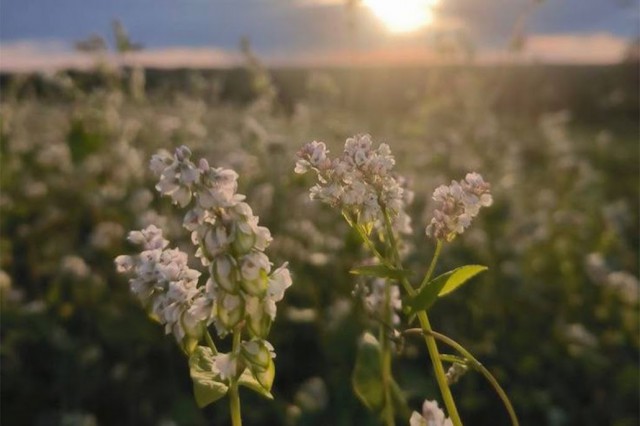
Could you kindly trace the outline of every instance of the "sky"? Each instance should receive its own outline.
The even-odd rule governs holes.
[[[111,21],[117,18],[123,23],[132,40],[144,45],[144,51],[131,55],[129,60],[155,66],[230,66],[238,61],[238,45],[241,37],[248,37],[254,50],[270,65],[343,65],[347,63],[378,64],[382,62],[403,64],[432,63],[440,58],[434,52],[434,40],[461,34],[473,47],[477,60],[489,62],[506,59],[505,49],[516,27],[524,27],[527,37],[520,60],[559,63],[611,63],[619,61],[629,40],[640,35],[639,20],[640,0],[439,0],[433,10],[433,23],[421,30],[404,34],[393,34],[368,7],[359,4],[350,15],[342,0],[0,0],[0,69],[9,70],[86,65],[92,59],[73,50],[74,43],[95,33],[111,39]],[[387,0],[398,3],[407,0]]]

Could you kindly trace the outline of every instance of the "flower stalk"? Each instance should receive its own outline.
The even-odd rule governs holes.
[[[274,270],[265,252],[272,240],[270,230],[260,225],[250,206],[244,201],[245,196],[237,192],[237,173],[229,169],[211,167],[203,158],[197,164],[191,161],[191,151],[184,145],[171,154],[163,150],[151,158],[150,168],[158,177],[157,190],[181,208],[188,208],[183,220],[183,227],[188,231],[205,274],[189,267],[188,254],[176,248],[171,249],[161,230],[154,225],[129,233],[129,241],[143,247],[139,254],[117,256],[116,261],[117,271],[131,274],[130,287],[146,309],[165,326],[166,334],[172,333],[188,358],[197,405],[204,407],[228,394],[233,426],[241,425],[239,385],[247,386],[265,397],[272,399],[271,390],[275,373],[273,346],[266,340],[277,311],[276,303],[282,299],[292,280],[286,263]],[[231,353],[220,353],[208,329],[212,324],[220,340],[232,336],[233,345]],[[208,275],[205,283],[199,278],[203,275]]]
[[[399,282],[408,296],[408,313],[417,315],[438,384],[449,418],[439,409],[437,402],[426,400],[421,414],[414,412],[410,420],[411,425],[463,426],[455,403],[427,311],[437,298],[451,292],[477,273],[487,269],[480,265],[468,265],[448,272],[431,280],[445,242],[451,242],[468,227],[482,208],[493,204],[489,186],[478,173],[468,173],[463,180],[440,186],[433,192],[433,198],[438,204],[433,217],[425,229],[426,236],[436,240],[435,251],[424,276],[417,288],[412,285],[402,264],[402,235],[411,232],[410,219],[404,209],[412,200],[412,193],[405,185],[406,180],[391,171],[395,161],[387,144],[374,148],[369,135],[357,135],[346,140],[342,156],[331,159],[323,142],[312,142],[299,149],[295,172],[301,174],[313,171],[319,180],[310,190],[310,198],[324,202],[339,210],[349,225],[357,232],[377,263],[358,268],[351,272],[375,277],[370,294],[365,291],[367,307],[380,323],[380,370],[373,375],[381,375],[382,392],[373,397],[358,391],[366,384],[377,379],[368,377],[362,382],[354,382],[354,389],[364,404],[373,410],[379,410],[378,402],[383,399],[382,416],[387,426],[393,425],[394,417],[390,391],[393,380],[391,369],[391,337],[387,331],[400,323],[393,310],[402,308],[398,287],[391,284],[394,279]],[[371,338],[367,338],[369,349],[375,342]],[[378,240],[374,242],[372,235],[378,235]]]
[[[457,351],[462,355],[469,365],[481,373],[494,389],[501,400],[507,411],[513,426],[519,426],[519,422],[514,409],[506,393],[497,380],[468,350],[454,340],[447,336],[432,330],[427,330],[414,328],[403,331],[403,334],[407,335],[416,334],[421,334],[425,336],[430,336],[435,339],[439,340],[448,345]]]
[[[233,377],[230,383],[229,390],[230,413],[232,422],[232,426],[242,426],[241,412],[241,408],[239,394],[238,381],[237,377]],[[240,356],[241,335],[241,327],[237,327],[234,331],[233,335],[232,354],[236,359]]]

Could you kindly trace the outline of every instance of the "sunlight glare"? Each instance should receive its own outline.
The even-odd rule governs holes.
[[[377,17],[383,21],[390,31],[398,33],[409,32],[419,29],[428,25],[432,22],[433,18],[432,8],[439,0],[364,0],[363,2]]]

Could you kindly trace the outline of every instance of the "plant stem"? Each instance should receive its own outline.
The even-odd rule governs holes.
[[[462,422],[459,414],[452,394],[447,381],[446,376],[434,337],[425,332],[432,330],[426,311],[422,311],[417,315],[423,331],[425,331],[424,339],[427,347],[434,370],[437,382],[444,401],[445,407],[454,426],[462,426]],[[398,246],[393,230],[388,212],[384,206],[382,206],[383,213],[385,220],[385,228],[389,238],[397,268],[402,269]],[[435,252],[432,259],[428,270],[422,283],[428,282],[433,272],[442,248],[442,243],[438,241]],[[400,280],[407,294],[412,298],[416,293],[416,291],[405,277]]]
[[[205,329],[204,337],[207,344],[212,351],[213,355],[217,355],[218,351],[216,346],[210,334],[208,329]]]
[[[436,378],[438,384],[449,416],[454,426],[462,426],[462,422],[446,378],[446,374],[444,370],[435,339],[431,334],[432,332],[431,326],[426,312],[423,311],[417,314],[423,332],[428,351],[433,365]]]
[[[237,382],[235,382],[230,385],[229,389],[230,405],[231,418],[232,422],[232,426],[241,426],[242,424],[240,402]]]
[[[393,403],[391,396],[391,383],[392,379],[391,362],[391,353],[390,340],[387,335],[387,331],[384,325],[380,325],[380,340],[382,345],[381,366],[382,378],[385,398],[384,415],[386,426],[395,426]],[[389,281],[385,279],[384,300],[384,323],[391,323],[391,308],[390,304],[391,300],[390,294],[391,294]]]
[[[229,389],[230,407],[232,426],[242,426],[240,400],[239,395],[238,382],[236,377],[233,377],[230,383]],[[233,337],[232,356],[237,358],[240,350],[241,338],[241,327],[238,327],[234,330]]]
[[[435,268],[436,264],[441,252],[443,244],[441,240],[437,240],[436,247],[435,251],[428,269],[420,285],[419,289],[422,289],[430,280]]]
[[[492,374],[467,350],[461,345],[449,337],[431,330],[427,331],[419,329],[408,329],[403,332],[403,334],[422,334],[426,336],[429,335],[443,342],[456,350],[465,357],[471,366],[481,373],[492,386],[502,401],[509,415],[513,426],[520,426],[514,409],[506,393]]]

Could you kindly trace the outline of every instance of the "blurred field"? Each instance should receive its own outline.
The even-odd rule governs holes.
[[[295,281],[281,305],[270,339],[277,350],[276,404],[242,393],[246,425],[369,425],[377,422],[352,394],[350,379],[357,336],[370,324],[358,299],[351,295],[355,280],[347,271],[365,255],[356,236],[348,232],[335,211],[308,200],[309,181],[293,173],[295,151],[305,142],[323,139],[335,153],[353,133],[370,133],[375,141],[388,143],[397,158],[396,170],[410,178],[417,197],[412,207],[414,234],[410,265],[421,272],[433,247],[424,235],[433,188],[474,169],[492,183],[495,202],[464,236],[446,248],[439,270],[467,262],[489,265],[490,272],[434,307],[433,326],[465,344],[494,373],[508,391],[524,425],[638,425],[639,414],[639,324],[639,92],[637,63],[605,67],[551,67],[545,66],[336,69],[266,71],[254,63],[245,69],[221,71],[108,70],[29,77],[2,75],[0,203],[1,379],[2,425],[176,424],[183,425],[228,424],[226,403],[199,410],[193,400],[186,361],[172,339],[147,318],[113,268],[113,257],[131,249],[124,240],[127,232],[154,222],[168,228],[172,241],[189,242],[176,211],[156,194],[146,162],[154,151],[186,144],[215,166],[233,167],[240,175],[241,190],[275,238],[269,255],[275,263],[289,260]],[[439,394],[422,344],[408,340],[393,369],[414,408]],[[470,373],[452,388],[468,425],[507,425],[500,403],[481,377]]]

